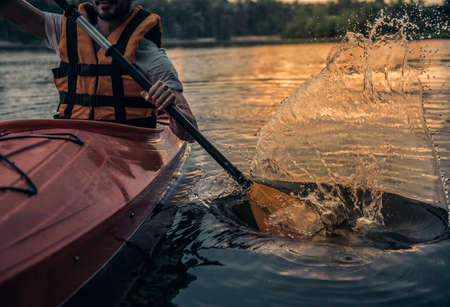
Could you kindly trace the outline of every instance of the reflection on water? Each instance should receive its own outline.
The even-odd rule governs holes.
[[[447,289],[450,278],[442,272],[448,272],[449,240],[430,245],[405,246],[400,250],[384,250],[365,245],[353,246],[342,244],[300,242],[259,233],[247,227],[232,212],[230,205],[234,201],[229,198],[225,200],[211,200],[206,206],[193,202],[185,204],[178,210],[172,226],[161,248],[149,263],[121,306],[166,306],[171,302],[178,306],[331,306],[387,305],[392,306],[424,306],[428,303],[444,304],[450,299]],[[235,205],[239,206],[240,199],[234,199]]]
[[[0,51],[0,120],[27,118],[50,118],[52,114],[56,109],[57,93],[53,84],[50,69],[52,67],[56,67],[58,60],[53,54],[42,52],[14,52]]]
[[[234,183],[199,146],[194,145],[184,168],[182,180],[172,196],[164,201],[165,206],[179,206],[171,229],[157,251],[144,264],[122,306],[166,305],[170,302],[180,306],[291,306],[296,305],[319,306],[402,305],[419,306],[431,303],[446,305],[450,300],[448,289],[449,278],[450,240],[443,240],[430,244],[412,244],[387,235],[374,243],[350,244],[346,242],[327,243],[299,242],[256,232],[240,211],[244,202]],[[185,83],[185,92],[199,121],[200,128],[211,141],[245,172],[249,174],[250,162],[255,156],[259,130],[273,116],[283,99],[290,95],[313,75],[317,75],[325,66],[332,43],[238,48],[196,49],[174,49],[168,51]],[[56,107],[57,92],[53,87],[49,69],[57,64],[55,56],[49,53],[20,52],[12,54],[0,50],[0,119],[40,117],[49,118]],[[450,41],[428,41],[423,43],[413,43],[411,47],[418,48],[423,45],[437,51],[429,55],[428,74],[419,75],[425,87],[423,105],[426,120],[441,159],[441,169],[448,174],[450,167],[450,130],[449,85]]]

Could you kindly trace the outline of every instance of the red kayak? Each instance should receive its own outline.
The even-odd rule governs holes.
[[[168,189],[176,171],[181,167],[187,146],[170,132],[168,127],[152,129],[135,127],[112,123],[72,120],[20,120],[0,123],[0,300],[2,306],[57,306],[63,303],[98,272],[122,247],[149,215]]]

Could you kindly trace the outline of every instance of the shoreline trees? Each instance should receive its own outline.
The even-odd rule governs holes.
[[[348,31],[358,32],[366,34],[369,24],[374,21],[381,9],[386,16],[405,17],[412,23],[417,25],[417,29],[409,33],[411,38],[450,38],[448,23],[450,19],[450,0],[445,0],[443,5],[424,6],[422,2],[414,3],[398,1],[387,4],[380,0],[373,2],[363,2],[348,0],[339,0],[335,2],[315,4],[286,3],[275,0],[238,0],[234,1],[224,0],[139,0],[137,3],[162,16],[165,38],[192,39],[210,37],[223,41],[229,40],[233,36],[249,36],[268,35],[291,39],[300,38],[339,38]],[[32,43],[39,40],[22,32],[5,20],[0,19],[0,40],[24,43]],[[41,9],[55,12],[59,11],[52,0],[28,0]],[[389,25],[383,30],[390,32]],[[72,3],[81,1],[73,0]]]

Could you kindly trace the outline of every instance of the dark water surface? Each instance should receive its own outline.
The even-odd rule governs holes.
[[[362,242],[355,244],[344,242],[327,243],[301,242],[260,233],[252,229],[236,212],[243,201],[242,196],[234,183],[199,146],[194,144],[185,165],[178,185],[169,197],[163,200],[162,212],[174,206],[173,223],[160,246],[142,267],[121,306],[163,306],[173,304],[179,306],[358,306],[362,305],[411,306],[450,306],[450,243],[446,232],[434,240],[422,243],[404,242],[394,234],[383,237],[381,244]],[[271,118],[282,100],[324,67],[331,44],[311,44],[236,48],[194,49],[172,49],[167,51],[184,82],[186,95],[198,120],[200,129],[213,142],[245,173],[249,173],[250,163],[254,156],[259,129]],[[0,50],[0,120],[24,118],[50,118],[56,107],[57,94],[52,84],[50,68],[56,66],[58,59],[51,53],[26,51],[11,53]],[[439,149],[442,170],[447,179],[450,172],[450,41],[428,41],[424,44],[437,51],[429,56],[429,74],[422,76],[425,88],[424,97],[424,111],[428,126]]]

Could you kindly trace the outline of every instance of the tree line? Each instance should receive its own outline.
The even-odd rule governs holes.
[[[367,33],[371,24],[382,9],[386,16],[406,19],[418,27],[409,29],[409,37],[413,39],[422,38],[449,38],[448,22],[450,18],[450,0],[446,0],[442,5],[424,6],[422,2],[413,3],[399,0],[386,3],[382,0],[377,0],[373,2],[362,2],[354,0],[340,0],[334,2],[315,4],[286,3],[275,0],[141,0],[137,2],[147,9],[162,16],[165,37],[187,39],[213,37],[219,40],[228,40],[233,36],[248,36],[261,35],[278,36],[289,39],[302,38],[339,38],[348,31]],[[14,26],[2,19],[0,23],[0,40],[28,43],[36,41],[36,38],[21,32]],[[60,12],[52,0],[28,0],[40,9],[55,12]],[[385,32],[393,31],[399,25],[391,25],[387,23],[382,27]],[[81,1],[71,0],[76,3]]]

